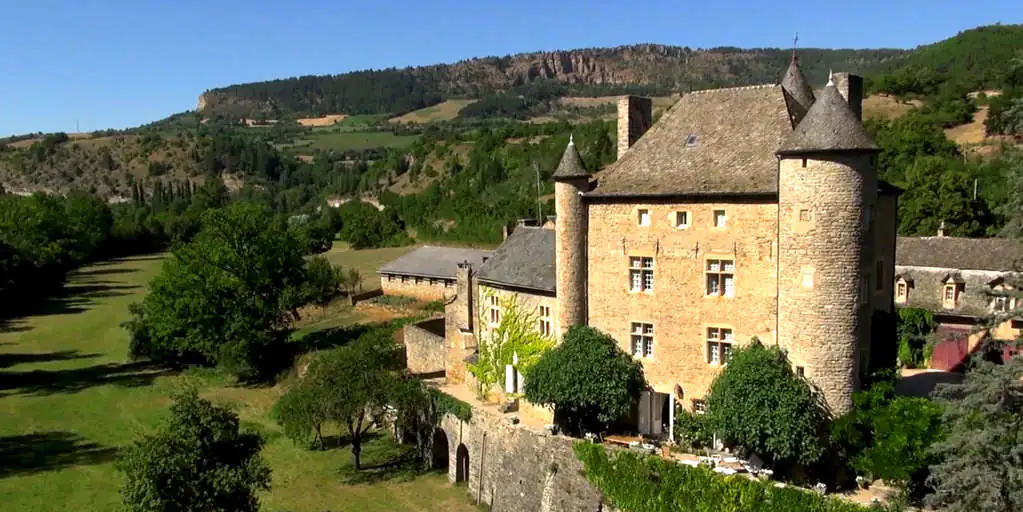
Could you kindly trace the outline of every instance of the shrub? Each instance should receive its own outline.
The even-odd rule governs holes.
[[[694,414],[686,410],[681,410],[676,412],[674,428],[675,440],[682,448],[689,450],[697,450],[702,448],[711,446],[713,441],[713,433],[706,415],[702,414]]]
[[[145,436],[126,451],[116,465],[126,476],[121,492],[127,510],[139,512],[157,510],[257,511],[258,507],[257,491],[269,490],[270,469],[258,455],[264,442],[257,433],[240,432],[238,417],[229,410],[215,406],[192,391],[176,397],[171,409],[171,419],[155,434]]]
[[[342,285],[343,269],[339,266],[332,266],[328,260],[320,255],[308,260],[306,264],[306,292],[307,300],[322,306],[328,304],[339,292]]]
[[[608,424],[624,416],[637,401],[640,393],[645,386],[641,365],[620,349],[613,338],[595,329],[584,326],[574,326],[569,329],[560,345],[542,355],[537,363],[525,375],[525,396],[531,403],[554,407],[556,424],[568,432],[578,434],[603,431]]]
[[[632,512],[708,511],[723,512],[864,512],[883,509],[866,507],[791,487],[779,488],[768,482],[752,480],[740,475],[722,476],[705,467],[691,467],[654,456],[648,456],[626,451],[616,451],[610,456],[602,445],[578,441],[573,448],[577,458],[583,463],[586,477],[615,508]]]
[[[713,382],[707,397],[708,422],[727,444],[742,447],[772,461],[793,460],[803,464],[811,464],[817,461],[823,451],[821,440],[828,416],[821,398],[804,379],[795,375],[785,353],[776,347],[765,347],[755,338],[748,346],[735,350],[729,363]]]

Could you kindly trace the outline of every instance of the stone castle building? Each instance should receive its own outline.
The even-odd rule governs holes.
[[[473,359],[482,333],[500,322],[503,304],[510,299],[535,316],[538,330],[558,337],[573,325],[589,325],[611,335],[642,363],[651,390],[643,394],[636,417],[640,434],[669,434],[677,407],[699,411],[711,383],[736,348],[754,339],[786,349],[796,371],[819,388],[833,412],[847,411],[867,369],[873,317],[892,311],[898,189],[879,181],[875,168],[878,149],[861,124],[862,78],[836,72],[822,91],[812,92],[794,57],[779,84],[700,91],[685,94],[653,124],[650,99],[622,97],[618,110],[618,159],[595,175],[587,171],[572,141],[554,174],[556,219],[542,227],[518,227],[483,265],[460,264],[456,296],[447,307],[443,339],[430,342],[445,354],[431,370],[444,372],[449,382],[473,382],[464,365]],[[502,392],[521,392],[521,376],[509,370]]]

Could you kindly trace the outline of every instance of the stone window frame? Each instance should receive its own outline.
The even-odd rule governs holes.
[[[635,358],[642,358],[647,359],[652,358],[654,354],[655,334],[654,326],[652,322],[632,321],[630,325],[629,337],[630,341],[630,353]]]
[[[704,262],[704,271],[705,297],[731,298],[735,298],[736,283],[735,285],[736,266],[734,256],[708,256]],[[728,294],[728,277],[731,277],[731,294]],[[712,292],[711,286],[712,280],[716,283],[716,291]],[[713,269],[713,261],[718,263],[717,269]],[[731,265],[730,272],[726,264],[730,263]]]
[[[705,330],[705,346],[706,350],[705,359],[708,365],[715,366],[726,366],[730,359],[735,347],[735,339],[734,330],[731,326],[713,325],[708,325]]]
[[[943,309],[955,309],[959,304],[959,300],[963,291],[963,287],[951,280],[946,280],[942,288],[942,292],[941,299]],[[951,299],[949,297],[951,291]]]
[[[546,304],[540,304],[538,307],[538,330],[541,335],[551,337],[553,330],[553,324],[551,310],[551,306]]]
[[[672,212],[670,221],[673,227],[678,230],[684,230],[688,229],[692,224],[692,212],[688,210],[679,210]],[[685,215],[685,222],[680,224],[679,220],[680,215]]]
[[[716,229],[727,229],[727,213],[726,209],[720,208],[722,209],[712,209],[712,226]]]
[[[652,211],[648,208],[636,208],[636,222],[639,227],[650,227],[652,224]]]
[[[629,293],[652,293],[655,288],[655,274],[656,268],[654,257],[642,254],[628,255],[628,278],[627,289]]]
[[[895,302],[899,304],[904,304],[908,302],[909,286],[909,282],[901,277],[896,280],[895,287]]]
[[[1014,288],[1003,283],[1001,283],[991,288],[995,294],[992,298],[989,308],[993,313],[1006,313],[1015,310],[1017,305],[1016,297],[1006,294],[1015,290]]]
[[[497,328],[500,324],[502,314],[500,303],[500,298],[496,295],[490,295],[488,299],[488,325],[492,328]]]

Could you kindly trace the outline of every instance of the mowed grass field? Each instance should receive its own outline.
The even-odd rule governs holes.
[[[267,440],[263,454],[273,471],[271,491],[262,496],[263,511],[391,511],[474,510],[463,488],[448,485],[446,477],[438,474],[381,479],[370,484],[345,485],[346,475],[350,475],[351,456],[348,448],[314,452],[297,447],[281,434],[269,411],[281,392],[277,387],[243,387],[230,385],[227,379],[207,370],[173,373],[127,360],[128,335],[119,324],[129,319],[128,305],[143,298],[148,281],[158,272],[163,256],[156,255],[99,263],[76,271],[63,294],[45,303],[33,314],[6,321],[0,328],[0,511],[108,511],[118,509],[120,475],[113,466],[118,452],[141,434],[153,430],[166,416],[171,394],[190,385],[212,400],[235,408],[245,426],[262,432]],[[373,286],[376,266],[406,249],[350,251],[341,246],[327,254],[333,262],[358,268]],[[396,450],[389,440],[380,437],[368,446],[369,464],[386,460]]]
[[[438,104],[409,112],[403,115],[391,118],[389,121],[393,123],[424,123],[440,121],[448,121],[456,118],[461,110],[466,106],[477,101],[473,99],[454,99],[445,101]]]

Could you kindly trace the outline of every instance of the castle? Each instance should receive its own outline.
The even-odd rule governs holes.
[[[865,132],[861,120],[862,78],[848,73],[834,73],[816,96],[793,58],[780,84],[698,91],[685,94],[653,124],[650,99],[624,96],[618,104],[618,159],[594,176],[586,170],[572,141],[554,173],[556,216],[541,225],[520,225],[482,265],[459,264],[454,298],[446,307],[444,336],[409,349],[409,367],[424,373],[443,372],[448,382],[475,385],[465,366],[474,359],[482,333],[497,326],[509,300],[533,314],[538,330],[558,337],[573,325],[588,325],[608,333],[642,364],[650,389],[642,395],[636,416],[638,432],[651,435],[669,434],[677,407],[699,411],[712,380],[729,360],[733,349],[754,339],[786,349],[795,371],[820,389],[833,413],[847,411],[868,367],[872,323],[877,315],[892,312],[898,189],[878,180],[875,167],[878,147]],[[522,376],[510,368],[500,393],[521,393]],[[544,412],[523,403],[527,414]]]

